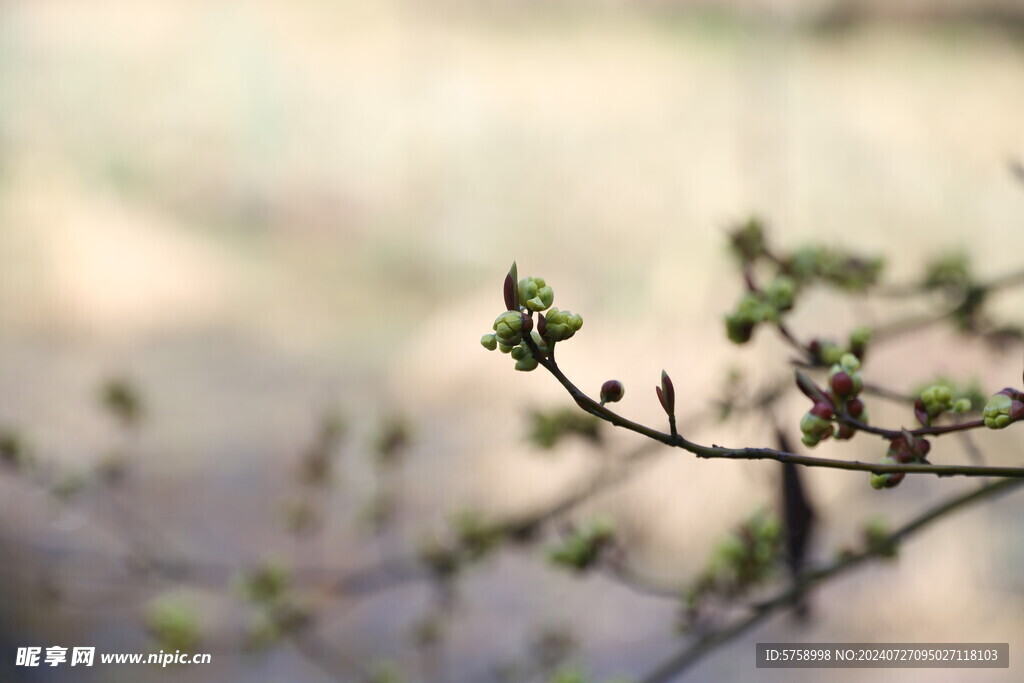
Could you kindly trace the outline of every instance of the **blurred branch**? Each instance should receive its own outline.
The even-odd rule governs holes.
[[[905,539],[946,516],[967,506],[1008,493],[1024,485],[1024,479],[1004,479],[961,495],[955,496],[925,511],[883,539],[858,552],[847,555],[824,567],[803,572],[797,576],[791,587],[769,600],[755,605],[750,615],[735,621],[727,627],[706,634],[640,678],[638,683],[665,683],[676,679],[690,667],[706,655],[764,621],[778,612],[795,607],[803,597],[820,584],[842,574],[871,559],[878,558]]]

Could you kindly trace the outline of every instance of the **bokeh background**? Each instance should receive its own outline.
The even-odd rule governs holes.
[[[410,624],[430,607],[431,591],[416,582],[366,600],[324,599],[317,626],[337,665],[327,672],[287,644],[256,655],[239,652],[237,595],[131,574],[122,529],[160,548],[239,568],[272,556],[296,566],[356,568],[401,552],[456,510],[474,508],[496,516],[544,503],[593,465],[593,453],[578,443],[541,456],[524,439],[527,409],[569,404],[560,387],[545,373],[517,373],[477,343],[503,305],[499,286],[510,261],[555,285],[556,304],[583,313],[586,326],[560,356],[563,369],[588,391],[614,375],[626,385],[625,415],[655,423],[660,410],[650,390],[663,367],[674,377],[683,415],[700,413],[731,368],[741,368],[751,386],[785,371],[786,349],[768,333],[741,349],[726,343],[720,321],[742,289],[725,249],[727,226],[753,213],[766,217],[774,243],[791,247],[808,240],[887,256],[887,278],[906,283],[938,252],[963,248],[979,270],[995,276],[1022,266],[1024,187],[1007,168],[1024,154],[1024,6],[1019,2],[351,2],[103,1],[9,0],[0,6],[0,425],[17,431],[64,476],[86,475],[115,448],[131,452],[131,475],[116,497],[87,491],[66,506],[9,472],[1,478],[3,680],[362,680],[367,666],[390,659],[414,680],[488,681],[492,667],[523,657],[539,630],[571,629],[584,667],[600,680],[644,671],[678,646],[673,602],[636,594],[604,576],[577,579],[546,569],[541,550],[504,552],[466,579],[441,666],[423,669],[408,641]],[[870,565],[817,592],[810,623],[778,618],[706,659],[687,680],[819,681],[820,671],[755,671],[753,643],[760,641],[963,641],[1024,643],[1024,502],[1019,495],[962,514],[908,542],[898,563]],[[774,464],[700,462],[672,453],[573,517],[603,513],[616,520],[633,566],[667,583],[694,577],[720,534],[778,495]],[[215,663],[171,670],[129,666],[57,671],[10,669],[16,646],[79,643],[121,653],[157,649],[139,621],[147,601],[169,591],[196,605]],[[918,479],[879,495],[858,475],[813,470],[805,477],[822,519],[813,557],[825,560],[875,513],[899,521],[971,482]],[[871,359],[870,376],[904,392],[937,372],[976,379],[989,391],[1020,381],[1020,347],[999,354],[938,327],[890,345]],[[345,416],[340,478],[317,539],[297,539],[282,526],[282,507],[295,497],[295,460],[331,409]],[[369,535],[355,520],[377,485],[366,455],[383,424],[397,415],[408,421],[413,436],[400,475],[397,529]],[[886,320],[906,309],[813,295],[793,317],[797,332],[844,334],[854,323]],[[145,401],[145,419],[128,437],[97,405],[96,390],[111,377],[128,377]],[[696,434],[704,443],[768,444],[761,422],[703,426]],[[961,681],[962,671],[830,671],[835,680]],[[1020,464],[1020,437],[1014,433],[981,435],[988,462]],[[862,437],[849,445],[824,444],[821,455],[876,459],[881,443]],[[1011,293],[995,301],[996,314],[1019,319],[1024,298]],[[972,673],[974,681],[1018,681],[1016,668]],[[890,425],[912,417],[880,405],[871,416]],[[780,410],[793,431],[804,408],[797,399]],[[957,462],[966,456],[950,442],[936,461]],[[620,433],[612,446],[625,452],[638,441]]]

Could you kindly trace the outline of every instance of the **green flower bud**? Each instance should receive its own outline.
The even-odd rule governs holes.
[[[547,338],[553,341],[562,341],[570,338],[582,327],[583,321],[581,316],[577,314],[572,314],[569,310],[561,311],[556,308],[552,308],[546,316],[546,326]]]
[[[983,411],[984,425],[991,429],[1003,429],[1011,423],[1010,413],[1013,406],[1013,399],[1004,393],[998,393],[990,398]]]
[[[498,350],[503,353],[509,354],[516,345],[509,345],[499,342],[498,343]]]
[[[870,479],[870,484],[874,489],[879,490],[886,488],[892,488],[898,485],[905,477],[905,473],[900,472],[894,473],[877,474],[872,473]],[[887,455],[880,460],[880,464],[898,464],[898,462],[894,457]]]
[[[497,340],[506,346],[512,347],[519,344],[522,340],[522,328],[523,322],[521,313],[517,311],[506,311],[497,317],[493,325]]]
[[[872,334],[871,329],[865,326],[861,326],[856,328],[850,332],[849,339],[850,348],[865,348],[870,341]]]
[[[480,342],[485,349],[492,351],[497,348],[497,339],[495,334],[486,334],[481,337]]]
[[[755,325],[734,313],[725,316],[725,320],[727,336],[732,343],[741,344],[747,343],[751,339]]]
[[[972,406],[971,400],[968,398],[960,398],[955,401],[952,408],[953,412],[960,413],[965,413],[970,411]]]
[[[860,362],[856,356],[850,353],[844,353],[839,360],[839,364],[844,371],[852,374],[860,369]]]
[[[933,418],[945,411],[954,409],[954,404],[951,390],[948,386],[940,385],[931,385],[922,391],[920,395],[920,400],[929,419]],[[970,409],[970,402],[968,399],[966,410]],[[963,405],[959,400],[956,404]]]
[[[518,284],[519,298],[521,305],[525,306],[531,310],[536,312],[543,311],[550,307],[553,302],[553,291],[551,287],[547,285],[544,279],[533,277],[528,277],[520,280]]]
[[[802,434],[802,442],[809,447],[814,447],[821,441],[830,437],[833,433],[832,425],[830,420],[821,417],[811,412],[807,412],[801,419],[800,426]]]
[[[532,355],[518,360],[514,366],[515,370],[527,372],[536,369],[538,366],[538,362]]]
[[[824,363],[831,364],[838,364],[841,358],[844,354],[844,350],[837,345],[827,342],[822,345],[820,351],[820,357]]]

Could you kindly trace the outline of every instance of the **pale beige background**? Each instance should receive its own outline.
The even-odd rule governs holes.
[[[287,538],[275,518],[290,463],[323,408],[337,402],[353,423],[346,456],[357,459],[378,418],[396,410],[414,417],[418,435],[404,479],[409,536],[467,504],[503,512],[544,500],[587,466],[585,450],[571,447],[557,459],[534,458],[521,439],[525,407],[568,401],[550,376],[518,373],[476,343],[500,309],[500,281],[511,260],[555,285],[556,304],[583,313],[587,325],[560,357],[565,370],[587,390],[614,375],[626,384],[625,415],[657,421],[653,387],[663,366],[675,377],[682,412],[699,410],[729,366],[766,378],[778,372],[786,351],[768,334],[742,350],[725,343],[720,320],[740,290],[724,251],[724,227],[754,211],[767,217],[780,246],[813,240],[887,255],[893,281],[911,280],[929,254],[962,247],[991,275],[1022,265],[1024,189],[1007,171],[1008,160],[1024,157],[1024,43],[1011,23],[872,22],[836,33],[811,31],[790,10],[740,19],[718,10],[692,13],[618,3],[487,3],[6,2],[0,11],[0,423],[26,430],[42,453],[73,468],[94,463],[118,436],[92,403],[96,385],[113,372],[136,379],[150,406],[132,504],[189,551],[235,562],[270,554],[355,567],[392,548],[371,547],[348,523],[362,480],[349,481],[327,547],[312,550]],[[909,542],[899,565],[871,566],[818,593],[816,621],[803,629],[779,619],[705,661],[692,680],[821,680],[817,672],[760,673],[752,668],[755,641],[1010,641],[1013,653],[1024,643],[1024,543],[1019,496],[961,516]],[[671,650],[673,606],[597,579],[577,582],[543,570],[536,556],[513,555],[473,575],[452,646],[452,681],[478,681],[486,665],[521,653],[527,631],[550,622],[577,626],[585,661],[602,675],[635,673]],[[696,462],[680,452],[594,506],[617,517],[638,567],[667,581],[693,576],[718,533],[773,496],[773,466]],[[53,611],[12,601],[7,622],[40,638],[67,630],[130,650],[149,647],[132,620],[149,587],[119,587],[100,560],[58,553],[63,581],[82,601]],[[920,480],[878,495],[857,475],[810,472],[807,478],[826,526],[814,553],[824,559],[874,512],[901,519],[969,482]],[[939,330],[877,353],[865,372],[901,390],[930,373],[976,374],[990,391],[1020,380],[1020,349],[1000,356]],[[7,477],[3,479],[4,538],[27,542],[23,568],[11,565],[12,592],[34,584],[33,546],[117,548],[116,542]],[[364,661],[403,652],[403,626],[427,605],[423,589],[414,587],[342,612],[325,631],[345,653]],[[287,650],[256,662],[224,656],[210,670],[171,673],[180,680],[325,680]],[[793,317],[795,330],[842,333],[856,320],[886,320],[899,311],[814,295]],[[835,680],[962,681],[956,672],[850,672],[837,672]],[[704,429],[701,440],[732,444],[765,442],[757,423]],[[1020,463],[1019,434],[981,435],[990,462]],[[824,445],[822,456],[877,458],[882,444],[862,437],[848,446]],[[230,596],[204,595],[210,623],[230,632]],[[1001,315],[1020,318],[1022,297],[1010,294],[996,304]],[[871,415],[889,425],[912,419],[877,406]],[[1017,680],[1013,670],[976,673],[975,680]],[[784,415],[794,430],[803,406],[794,401]],[[936,462],[964,458],[951,441]]]

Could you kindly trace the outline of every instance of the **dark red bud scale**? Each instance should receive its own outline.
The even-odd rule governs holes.
[[[673,383],[667,374],[663,369],[661,377],[661,392],[659,396],[662,400],[663,407],[670,416],[674,415],[675,393]]]
[[[915,400],[914,407],[914,415],[922,426],[929,426],[930,418],[926,408],[922,399],[919,397]]]
[[[520,307],[519,302],[517,265],[514,261],[504,281],[504,300],[507,310],[518,311]]]
[[[534,323],[532,318],[524,313],[522,315],[522,333],[526,335],[531,333],[534,327]]]
[[[547,338],[546,318],[543,313],[538,313],[537,330],[541,337],[545,339]]]
[[[820,400],[824,397],[824,391],[819,387],[805,374],[797,370],[795,374],[796,383],[798,387],[805,396],[816,402]]]

